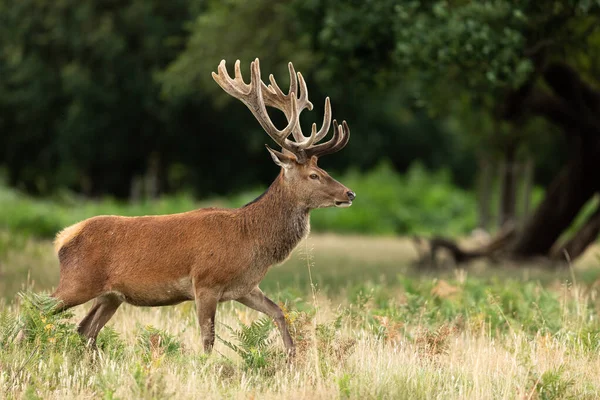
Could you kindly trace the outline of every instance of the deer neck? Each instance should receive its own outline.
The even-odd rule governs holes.
[[[274,262],[280,262],[284,260],[304,237],[309,233],[310,226],[309,221],[309,209],[298,201],[292,188],[286,184],[281,173],[267,191],[252,202],[241,208],[240,211],[245,231],[254,238],[259,246],[265,253],[273,256]]]

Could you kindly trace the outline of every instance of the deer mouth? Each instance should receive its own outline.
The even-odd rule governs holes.
[[[352,205],[352,201],[335,201],[335,205],[336,207],[345,208],[350,207]]]

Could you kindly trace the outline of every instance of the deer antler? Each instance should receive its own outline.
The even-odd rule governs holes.
[[[317,125],[313,123],[310,136],[305,136],[302,132],[299,121],[300,113],[306,108],[312,111],[313,105],[308,99],[308,89],[301,73],[296,73],[292,63],[288,63],[290,78],[290,89],[285,95],[276,82],[272,74],[269,77],[270,85],[266,85],[261,81],[258,57],[251,64],[251,82],[247,85],[243,80],[240,69],[240,60],[235,61],[235,79],[230,77],[225,66],[225,60],[221,61],[218,67],[218,74],[213,72],[212,77],[221,87],[224,91],[243,102],[250,110],[268,135],[279,145],[295,155],[299,163],[303,163],[312,156],[320,156],[338,151],[345,146],[349,138],[349,130],[345,120],[339,128],[334,120],[334,134],[332,139],[325,143],[315,145],[326,136],[331,124],[331,107],[329,97],[326,98],[323,122],[321,129],[317,132]],[[289,124],[282,130],[278,130],[272,122],[266,110],[266,105],[283,111]],[[295,141],[287,139],[291,132]],[[298,97],[298,87],[300,92]]]
[[[340,150],[345,147],[349,140],[350,136],[350,131],[346,121],[342,121],[342,125],[338,125],[337,121],[334,119],[333,123],[334,125],[334,131],[332,139],[324,143],[312,146],[305,151],[307,157],[315,156],[319,157],[325,155],[334,153]]]

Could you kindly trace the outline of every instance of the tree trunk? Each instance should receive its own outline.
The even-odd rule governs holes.
[[[552,183],[547,190],[545,198],[525,225],[512,250],[516,257],[525,257],[541,255],[548,255],[553,245],[560,236],[571,224],[581,209],[590,199],[598,189],[600,182],[600,175],[597,160],[600,160],[600,154],[597,150],[598,146],[593,146],[586,141],[576,137],[576,151],[570,163]]]
[[[148,162],[147,170],[145,176],[145,196],[146,198],[154,200],[158,198],[160,193],[160,172],[161,168],[160,157],[158,153],[155,152],[150,155]]]
[[[481,155],[479,161],[479,165],[478,200],[478,228],[488,231],[490,224],[490,205],[493,180],[493,173],[490,162],[485,155]]]
[[[533,172],[534,166],[532,158],[528,158],[524,165],[523,177],[522,208],[522,212],[521,217],[522,221],[528,220],[529,216],[531,204],[531,197],[533,182]]]
[[[569,163],[554,180],[547,190],[545,198],[525,225],[512,248],[513,255],[520,257],[528,257],[549,254],[553,245],[560,236],[571,224],[581,209],[598,189],[600,185],[600,121],[596,118],[600,108],[600,94],[580,79],[579,75],[568,66],[561,64],[552,64],[545,70],[544,79],[553,90],[556,96],[533,90],[521,93],[522,107],[509,107],[512,111],[525,109],[542,116],[562,127],[571,143],[572,155]],[[518,112],[511,117],[519,117]]]
[[[565,258],[569,261],[579,257],[586,249],[586,248],[596,240],[600,232],[600,205],[598,205],[595,212],[593,213],[585,223],[573,236],[570,240],[551,254],[551,258],[558,260],[564,260]]]
[[[499,226],[500,228],[506,224],[514,222],[515,218],[516,204],[516,185],[515,150],[512,146],[505,152],[505,158],[502,163],[501,170],[501,191],[499,217]]]
[[[466,251],[451,241],[435,238],[431,240],[432,256],[437,248],[445,248],[452,253],[457,263],[500,253],[511,258],[526,258],[563,259],[565,252],[572,261],[584,252],[587,247],[596,239],[600,231],[600,205],[579,231],[563,245],[557,245],[557,241],[566,229],[570,227],[582,208],[594,194],[600,192],[600,93],[581,80],[577,72],[563,64],[551,64],[544,73],[544,80],[553,91],[552,95],[535,88],[532,81],[508,96],[502,114],[503,118],[513,121],[521,121],[531,113],[543,116],[550,121],[563,128],[568,140],[571,153],[570,161],[561,171],[548,188],[544,199],[518,233],[506,240],[494,241],[499,245],[493,249],[484,247]],[[502,183],[501,220],[506,223],[514,214],[514,176],[507,165],[504,179]],[[507,164],[511,162],[513,157],[507,157]]]
[[[129,199],[130,203],[134,203],[139,202],[142,197],[143,187],[143,179],[136,175],[131,178],[130,183],[130,190]]]

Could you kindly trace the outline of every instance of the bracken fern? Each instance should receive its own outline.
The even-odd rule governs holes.
[[[227,325],[223,324],[237,341],[237,345],[217,335],[217,338],[226,346],[232,350],[241,357],[245,368],[252,370],[259,369],[266,369],[264,367],[276,365],[282,359],[283,353],[279,351],[273,346],[275,338],[271,334],[273,331],[273,324],[270,318],[264,317],[247,325],[240,323],[240,329],[234,329]]]

